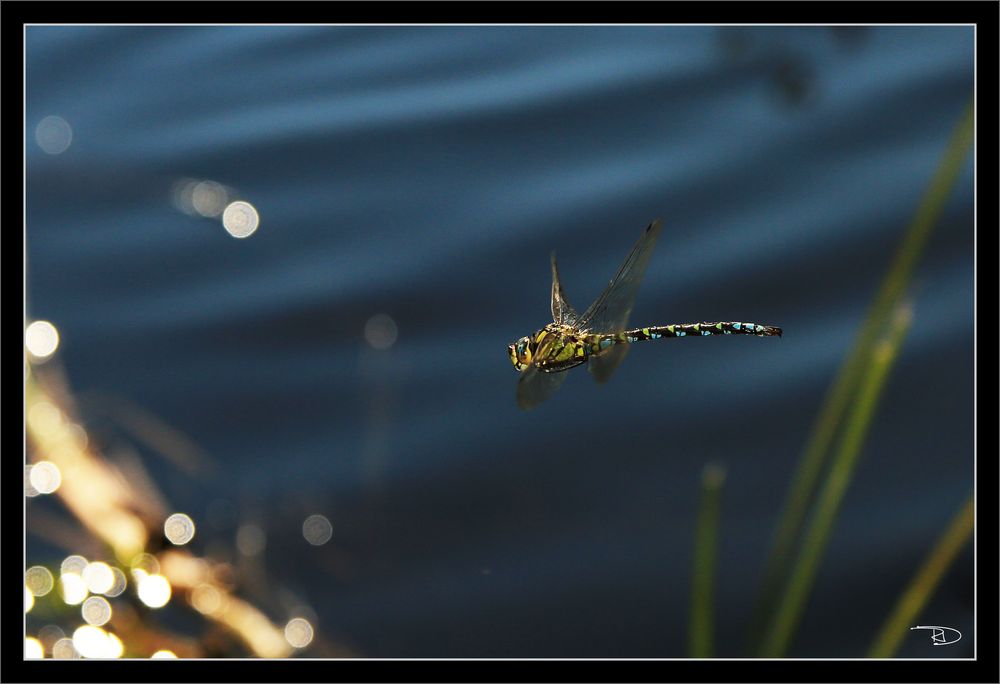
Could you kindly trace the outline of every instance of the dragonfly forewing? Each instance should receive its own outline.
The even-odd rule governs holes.
[[[577,327],[598,332],[615,333],[625,329],[647,266],[662,228],[661,222],[658,218],[650,224],[636,243],[618,271],[601,294],[577,321]]]
[[[578,320],[578,327],[610,333],[622,332],[626,327],[643,277],[661,230],[662,223],[657,219],[650,224],[636,243],[617,273],[602,293]],[[606,382],[625,358],[628,349],[627,345],[619,345],[602,355],[589,358],[588,369],[598,383]]]
[[[559,278],[555,250],[551,254],[552,283],[551,302],[551,309],[554,323],[570,325],[575,327],[578,316],[574,309],[567,300]]]

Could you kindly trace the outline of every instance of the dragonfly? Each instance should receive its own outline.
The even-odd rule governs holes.
[[[571,306],[560,281],[555,253],[551,253],[552,286],[551,291],[551,310],[553,321],[533,334],[522,337],[508,346],[509,359],[520,375],[517,387],[517,402],[520,408],[528,410],[548,399],[561,385],[567,376],[565,371],[585,363],[596,382],[605,383],[623,360],[631,344],[639,341],[696,336],[725,335],[752,335],[762,337],[781,337],[781,327],[744,322],[705,322],[662,325],[628,329],[628,322],[640,284],[662,228],[661,220],[651,222],[636,243],[616,274],[595,301],[580,316]]]

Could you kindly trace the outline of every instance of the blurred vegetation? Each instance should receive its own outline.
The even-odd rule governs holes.
[[[689,656],[696,658],[706,658],[712,655],[713,616],[713,588],[716,564],[718,531],[721,508],[721,492],[725,478],[725,470],[717,464],[710,464],[703,470],[702,481],[702,494],[697,527],[693,569],[692,610],[689,643]]]
[[[918,617],[957,555],[971,537],[974,526],[974,499],[971,494],[935,545],[911,582],[899,599],[894,609],[880,630],[869,653],[870,658],[888,658],[895,654],[907,633]]]
[[[855,342],[827,394],[798,465],[779,521],[750,626],[749,653],[763,657],[786,657],[796,633],[842,501],[859,458],[885,382],[914,316],[912,304],[904,301],[919,260],[972,148],[974,132],[974,102],[970,102],[956,127],[937,168],[875,296]],[[902,597],[876,638],[869,657],[891,657],[962,546],[972,534],[973,523],[971,496]],[[707,496],[703,492],[703,508],[696,545],[696,568],[692,590],[694,605],[691,621],[691,655],[707,657],[711,641],[710,588],[704,585],[712,580],[698,576],[702,568],[711,573],[711,564],[706,564],[706,545],[715,542],[716,525],[706,523],[704,509]]]
[[[33,566],[26,574],[27,651],[34,649],[47,657],[288,657],[302,651],[313,657],[342,657],[354,655],[350,650],[316,634],[313,617],[307,607],[276,621],[243,595],[248,587],[237,568],[225,561],[198,555],[187,545],[196,529],[188,516],[170,516],[170,507],[137,458],[109,459],[84,428],[63,372],[55,360],[33,358],[29,351],[26,361],[25,402],[27,456],[25,495],[32,498],[51,493],[64,506],[69,517],[33,505],[27,508],[27,533],[71,554],[59,567]],[[171,429],[133,409],[126,412],[130,430],[174,453],[180,470],[199,471],[198,451]],[[104,585],[92,570],[120,575],[119,586]],[[264,587],[271,592],[282,590],[271,580]],[[176,517],[184,524],[170,526]],[[171,625],[187,624],[181,631]]]

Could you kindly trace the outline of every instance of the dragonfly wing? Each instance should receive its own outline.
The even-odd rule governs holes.
[[[578,317],[576,312],[567,300],[561,285],[557,267],[555,251],[551,255],[552,281],[551,306],[553,321],[560,324],[575,325]]]
[[[609,379],[617,367],[620,365],[628,351],[630,345],[624,344],[618,344],[613,347],[602,354],[590,357],[588,361],[588,369],[596,382],[603,383]]]
[[[517,403],[520,408],[526,410],[533,408],[547,399],[558,389],[565,380],[567,372],[548,373],[540,371],[536,366],[532,365],[522,373],[517,386]]]
[[[625,329],[641,282],[662,227],[661,221],[657,219],[648,226],[627,257],[617,273],[602,293],[577,321],[577,327],[599,333],[615,333]]]

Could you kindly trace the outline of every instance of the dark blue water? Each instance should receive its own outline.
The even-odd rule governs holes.
[[[279,622],[298,604],[311,607],[321,636],[368,656],[684,656],[701,470],[711,461],[725,465],[717,602],[718,653],[739,656],[770,537],[809,428],[974,88],[972,28],[728,28],[689,27],[111,28],[32,27],[27,30],[27,299],[29,319],[50,319],[61,331],[60,360],[96,435],[111,446],[128,437],[107,407],[126,400],[176,428],[203,451],[196,475],[137,445],[164,498],[199,523],[195,549],[267,576],[244,592]],[[969,161],[916,271],[914,323],[883,397],[792,652],[800,656],[862,656],[892,605],[973,483],[973,178]],[[639,344],[606,387],[578,368],[552,400],[529,414],[517,409],[506,345],[549,321],[549,251],[556,248],[568,297],[581,310],[601,291],[647,223],[659,216],[665,226],[631,318],[638,325],[722,319],[782,325],[783,339],[712,338]],[[969,656],[973,645],[972,548],[965,550],[920,620],[962,629],[965,639],[948,651],[911,636],[900,653],[911,657]],[[219,221],[178,211],[172,193],[186,177],[221,182],[260,211],[260,229],[247,239],[232,239]],[[72,144],[60,154],[46,154],[35,141],[36,126],[49,115],[71,126]],[[262,526],[268,541],[263,555],[242,560],[233,542],[238,524]],[[385,351],[366,343],[365,323],[378,313],[392,317],[399,335]],[[302,538],[302,521],[314,513],[330,518],[334,537],[316,548]],[[58,559],[57,551],[28,536],[29,563]]]

